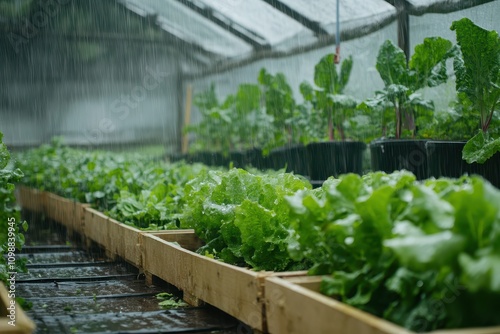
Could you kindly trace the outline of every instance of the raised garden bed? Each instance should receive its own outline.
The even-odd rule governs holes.
[[[274,276],[265,279],[266,302],[266,316],[269,333],[275,334],[316,333],[369,334],[414,334],[414,332],[350,306],[319,293],[321,276],[285,277]],[[491,327],[489,328],[461,329],[432,331],[431,334],[500,334],[500,327]]]
[[[16,188],[17,189],[16,194],[17,200],[20,206],[27,210],[35,212],[45,212],[45,209],[47,192],[32,188],[21,185],[17,185]]]
[[[263,331],[265,330],[265,315],[263,299],[263,287],[265,277],[271,274],[270,272],[257,272],[227,264],[192,252],[202,245],[194,233],[170,233],[143,234],[142,246],[144,263],[143,264],[146,275],[154,275],[168,282],[183,291],[185,301],[194,304],[204,301],[237,318],[253,328]]]

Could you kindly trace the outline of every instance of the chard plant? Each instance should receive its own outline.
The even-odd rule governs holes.
[[[344,125],[347,120],[354,115],[358,102],[352,97],[344,94],[344,90],[348,83],[353,65],[352,57],[350,56],[343,61],[338,72],[334,61],[335,54],[328,54],[321,59],[315,67],[314,82],[319,89],[314,88],[307,82],[302,83],[300,89],[305,100],[313,105],[313,111],[318,110],[321,114],[320,120],[326,120],[326,126],[329,140],[332,141],[336,139],[335,130],[338,132],[338,138],[343,141],[346,139],[346,135]]]
[[[374,97],[365,101],[360,105],[360,109],[377,113],[380,117],[374,117],[378,119],[382,132],[382,136],[394,135],[397,140],[406,135],[414,138],[418,128],[423,126],[432,120],[434,105],[432,101],[423,99],[417,91],[425,87],[435,87],[447,81],[446,60],[452,56],[455,51],[450,41],[439,37],[425,38],[423,43],[416,46],[415,51],[408,64],[404,52],[389,40],[383,43],[377,57],[376,67],[385,85],[383,89],[376,92]],[[394,127],[393,133],[389,128],[392,123]]]
[[[260,87],[255,84],[240,84],[236,93],[227,96],[223,103],[219,103],[215,91],[215,86],[213,85],[206,91],[195,96],[194,103],[197,106],[202,118],[198,124],[186,127],[184,131],[196,134],[196,139],[192,147],[192,151],[217,151],[226,155],[232,150],[237,150],[250,148],[263,145],[270,142],[270,136],[273,118],[269,115],[260,107],[261,103],[261,96]]]
[[[272,123],[274,131],[274,135],[273,142],[269,142],[269,146],[280,146],[294,141],[294,121],[296,113],[296,104],[293,96],[293,92],[284,74],[280,73],[273,75],[267,72],[265,68],[262,68],[258,77],[258,81],[262,88],[262,93],[263,105],[265,108],[265,113],[270,119]]]
[[[459,95],[463,100],[468,100],[472,106],[470,115],[479,114],[479,132],[465,144],[462,156],[468,163],[478,162],[483,163],[500,150],[500,138],[493,138],[489,130],[492,123],[500,111],[500,39],[497,31],[488,31],[476,25],[468,18],[463,19],[453,22],[451,29],[455,31],[460,51],[454,58],[454,69],[456,77],[456,88]]]
[[[190,125],[184,128],[185,133],[195,133],[196,139],[191,147],[191,151],[202,151],[206,150],[211,151],[213,150],[223,152],[229,152],[230,135],[229,132],[231,122],[230,111],[221,107],[216,95],[214,83],[209,89],[199,94],[195,95],[193,103],[198,109],[201,115],[201,121],[195,125]]]
[[[230,108],[231,124],[231,131],[234,131],[234,140],[231,144],[231,149],[247,149],[255,147],[262,147],[271,142],[274,131],[273,126],[273,116],[268,114],[262,106],[262,101],[263,95],[258,84],[245,83],[239,85],[236,95],[227,98],[225,108]]]

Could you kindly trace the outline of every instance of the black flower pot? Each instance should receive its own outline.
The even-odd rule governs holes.
[[[411,172],[420,180],[425,179],[429,177],[428,171],[427,154],[425,145],[427,140],[400,140],[381,140],[370,143],[371,165],[373,171],[383,171],[387,173],[391,173],[397,170],[406,170]]]
[[[233,167],[237,168],[241,168],[245,167],[248,163],[246,151],[240,150],[236,151],[231,151],[229,154],[229,158],[228,156],[229,163],[232,163]]]
[[[362,158],[366,145],[362,142],[352,141],[354,142],[325,142],[311,143],[306,146],[309,165],[309,176],[312,181],[323,181],[332,176],[336,177],[342,174],[351,173],[362,174]]]
[[[227,159],[221,153],[217,152],[202,151],[194,154],[194,158],[192,159],[196,162],[199,162],[204,164],[208,166],[227,166],[229,163]]]
[[[292,145],[274,149],[271,151],[269,156],[271,164],[270,168],[277,170],[281,169],[286,167],[286,172],[292,172],[297,175],[309,176],[309,166],[307,156],[307,151],[306,146],[302,145]]]
[[[247,166],[251,166],[258,169],[263,170],[271,168],[270,165],[271,165],[269,156],[264,156],[261,148],[253,148],[246,151],[246,164]]]
[[[429,170],[429,176],[434,177],[446,177],[457,178],[465,174],[471,175],[475,174],[480,175],[487,179],[496,187],[500,189],[500,152],[494,155],[483,164],[475,163],[470,164],[462,159],[462,151],[465,145],[466,141],[428,141],[426,145]]]
[[[174,162],[184,161],[188,163],[194,162],[193,161],[193,156],[189,154],[185,153],[176,153],[169,156],[169,161],[173,163]]]

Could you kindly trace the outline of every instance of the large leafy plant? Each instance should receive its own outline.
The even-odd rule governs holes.
[[[188,133],[194,133],[196,137],[194,142],[191,146],[190,150],[194,152],[199,151],[209,151],[228,152],[230,148],[231,139],[233,135],[231,132],[231,117],[230,110],[221,107],[215,92],[215,86],[213,83],[208,90],[195,95],[193,102],[201,115],[201,121],[197,124],[188,126],[183,130]]]
[[[201,121],[195,125],[188,126],[184,131],[194,133],[197,137],[191,148],[192,151],[216,151],[227,155],[231,150],[240,150],[255,147],[261,147],[272,141],[273,129],[273,117],[267,114],[261,106],[261,91],[259,86],[254,84],[240,84],[236,93],[228,95],[223,103],[219,103],[215,93],[215,88],[213,84],[210,89],[195,96],[194,103],[198,108],[201,115]]]
[[[447,81],[446,60],[453,55],[454,50],[450,41],[439,37],[425,38],[423,43],[416,46],[415,51],[408,64],[403,51],[389,40],[383,43],[378,53],[376,67],[385,85],[384,89],[376,92],[375,97],[363,102],[360,107],[378,114],[378,116],[373,115],[379,122],[383,136],[393,135],[398,139],[405,135],[415,137],[418,128],[423,126],[431,121],[434,108],[433,102],[421,98],[417,91],[425,87],[434,87]],[[393,125],[394,133],[388,128]]]
[[[267,72],[263,67],[259,73],[258,81],[262,88],[265,109],[265,113],[272,118],[274,133],[274,142],[269,144],[272,146],[278,146],[293,142],[295,138],[294,133],[294,122],[293,122],[296,112],[296,104],[294,99],[292,90],[284,74],[280,73],[273,75]]]
[[[416,182],[414,175],[407,172],[384,173],[378,172],[361,176],[350,174],[326,181],[320,189],[299,191],[288,198],[290,209],[290,223],[295,234],[292,239],[298,242],[289,244],[290,256],[297,261],[308,260],[313,263],[310,273],[329,275],[323,280],[321,291],[354,306],[418,332],[426,332],[434,329],[500,325],[497,308],[500,292],[500,211],[499,207],[500,191],[481,178],[441,179]]]
[[[315,66],[314,83],[319,88],[315,88],[306,82],[302,83],[300,89],[305,101],[309,102],[312,106],[312,113],[319,112],[320,116],[313,117],[310,119],[322,121],[321,129],[326,129],[327,137],[330,141],[336,138],[335,131],[337,131],[339,140],[346,140],[346,135],[344,125],[347,120],[355,114],[355,110],[358,103],[353,97],[344,94],[344,90],[348,83],[353,65],[352,57],[350,56],[343,61],[338,72],[334,60],[335,54],[328,54],[322,58]],[[318,135],[324,138],[324,135]]]
[[[234,264],[251,267],[257,270],[273,270],[278,271],[295,269],[298,263],[289,258],[287,249],[290,239],[290,226],[288,216],[289,208],[284,197],[290,195],[299,190],[312,188],[310,184],[305,179],[291,174],[278,172],[274,174],[253,174],[241,169],[232,169],[228,171],[209,171],[187,183],[185,190],[185,204],[181,217],[181,227],[186,228],[193,228],[198,236],[206,243],[198,252],[215,257],[223,261]]]
[[[500,150],[500,138],[492,138],[488,129],[500,111],[500,39],[496,31],[489,31],[477,26],[469,18],[464,18],[454,22],[450,28],[456,32],[457,41],[461,52],[454,58],[454,68],[456,76],[456,87],[459,94],[472,105],[471,116],[477,111],[479,118],[479,132],[466,143],[463,152],[463,158],[470,163],[474,162],[483,163]]]

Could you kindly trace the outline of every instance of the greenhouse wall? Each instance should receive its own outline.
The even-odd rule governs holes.
[[[215,83],[216,90],[221,100],[228,95],[236,92],[236,87],[242,83],[257,83],[257,77],[260,69],[264,67],[271,73],[281,72],[285,74],[294,92],[295,99],[299,102],[303,100],[299,90],[300,83],[305,80],[313,84],[314,67],[321,57],[329,53],[335,53],[335,44],[327,47],[290,57],[278,59],[266,59],[220,74],[213,75],[193,80],[192,84],[194,92],[200,92],[209,88],[211,83]],[[365,99],[372,96],[376,90],[383,87],[383,83],[375,67],[378,50],[382,43],[388,39],[397,44],[397,25],[395,22],[383,28],[363,37],[341,43],[341,59],[352,54],[354,63],[350,81],[345,92],[359,99]],[[449,29],[452,22],[463,17],[467,17],[487,29],[500,31],[500,7],[497,1],[455,12],[444,14],[428,14],[421,16],[410,16],[410,48],[412,53],[415,46],[423,41],[424,37],[441,36],[455,42],[455,33]],[[453,80],[438,89],[423,91],[423,95],[434,100],[437,110],[443,110],[455,96],[455,90]],[[453,70],[450,65],[449,74],[453,76]],[[196,114],[193,119],[197,119]]]
[[[126,47],[122,50],[120,57],[102,57],[95,61],[81,63],[75,67],[64,62],[55,55],[34,45],[31,53],[37,55],[32,65],[18,68],[19,73],[7,69],[3,70],[6,89],[0,95],[5,100],[0,106],[0,123],[10,125],[4,128],[4,139],[7,144],[14,147],[37,145],[42,142],[48,142],[53,136],[63,136],[66,143],[73,145],[91,146],[136,143],[175,143],[179,136],[177,129],[178,101],[177,87],[178,79],[178,59],[171,54],[147,47],[139,53]],[[43,71],[51,68],[55,70],[49,78]]]

